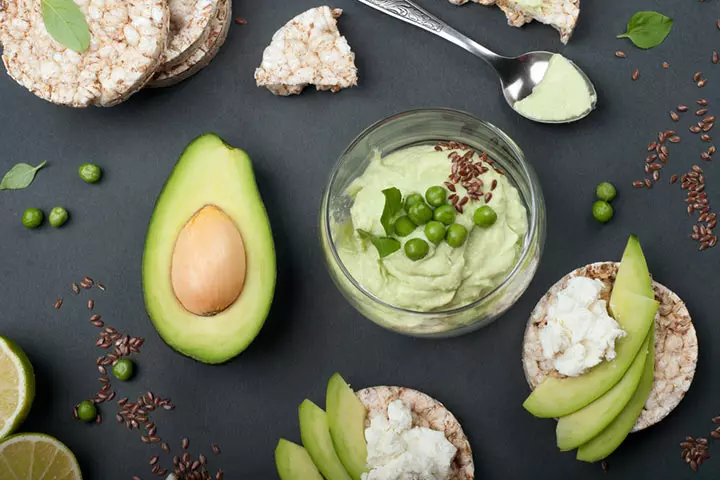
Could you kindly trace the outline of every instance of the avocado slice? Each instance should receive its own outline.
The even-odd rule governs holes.
[[[367,413],[365,408],[349,386],[337,372],[331,378],[328,384],[326,400],[326,406],[331,436],[338,456],[353,480],[361,480],[362,474],[367,472],[367,446],[364,434],[365,422]]]
[[[548,377],[533,391],[523,404],[524,408],[536,417],[545,418],[554,418],[566,416],[583,408],[603,395],[622,379],[643,345],[654,320],[659,304],[654,300],[630,292],[615,290],[617,308],[615,318],[626,333],[626,337],[617,340],[615,345],[616,355],[615,360],[603,362],[581,376],[561,378]]]
[[[281,480],[324,480],[316,467],[305,448],[284,439],[280,439],[275,450],[275,460],[278,473]]]
[[[314,463],[327,480],[351,480],[335,450],[331,437],[326,413],[311,401],[306,398],[299,407],[299,419],[302,441]]]
[[[600,434],[578,449],[576,458],[581,461],[590,462],[595,462],[606,458],[618,448],[632,430],[643,409],[653,387],[655,358],[654,345],[654,328],[650,335],[649,345],[654,346],[649,351],[646,357],[643,374],[637,389],[631,399],[619,415]]]
[[[563,451],[572,450],[587,442],[604,430],[620,413],[631,399],[638,387],[640,380],[645,368],[645,361],[648,354],[648,337],[627,372],[617,384],[602,396],[582,409],[559,419],[556,430],[558,448]]]
[[[144,250],[142,272],[145,305],[153,324],[164,341],[180,353],[209,364],[223,363],[245,350],[258,334],[268,314],[273,297],[276,278],[276,263],[274,245],[268,217],[256,185],[251,163],[247,154],[226,144],[214,134],[205,134],[190,143],[178,161],[157,200],[149,225]]]
[[[628,291],[654,300],[654,294],[652,286],[652,280],[650,276],[647,264],[637,236],[631,235],[626,246],[613,287],[613,291]],[[610,300],[610,307],[612,312],[615,312],[615,298],[613,293]]]

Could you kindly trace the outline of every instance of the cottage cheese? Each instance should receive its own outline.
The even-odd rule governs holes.
[[[555,368],[559,373],[569,376],[578,376],[604,360],[611,360],[615,358],[615,340],[626,336],[626,332],[621,329],[619,325],[608,313],[606,302],[599,298],[604,286],[602,281],[585,277],[576,277],[569,280],[566,288],[558,293],[556,302],[549,307],[546,325],[540,329],[539,334],[543,354],[546,358],[555,360]]]
[[[370,426],[365,431],[368,450],[367,460],[370,471],[362,475],[362,480],[445,480],[449,477],[451,463],[457,452],[456,447],[447,440],[444,433],[424,427],[412,427],[412,415],[410,409],[400,400],[396,400],[388,406],[388,419],[383,414],[372,417]]]

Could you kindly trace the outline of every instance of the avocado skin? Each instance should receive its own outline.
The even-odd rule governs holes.
[[[209,133],[196,138],[187,146],[170,175],[158,198],[149,224],[143,257],[142,274],[144,299],[147,311],[157,331],[166,343],[180,353],[203,363],[218,364],[226,362],[244,351],[253,341],[263,326],[273,299],[276,281],[276,261],[274,244],[269,220],[257,187],[250,158],[244,151],[233,148],[216,135]],[[247,258],[247,268],[245,286],[236,301],[222,312],[212,316],[197,316],[185,310],[175,296],[170,277],[170,268],[175,242],[179,233],[191,217],[205,205],[215,205],[221,208],[233,221],[243,237]]]

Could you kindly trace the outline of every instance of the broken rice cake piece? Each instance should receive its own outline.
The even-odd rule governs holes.
[[[560,32],[562,43],[567,44],[576,26],[580,10],[580,0],[473,0],[474,2],[489,6],[496,4],[507,16],[509,25],[519,27],[534,20],[551,26]],[[452,4],[461,5],[465,4],[469,0],[449,0]]]
[[[323,6],[306,11],[296,17],[275,33],[269,46],[265,49],[261,65],[255,72],[255,78],[258,86],[265,87],[276,95],[286,96],[300,93],[307,85],[315,85],[318,90],[329,90],[336,92],[357,84],[357,69],[354,63],[355,56],[345,38],[340,33],[337,27],[337,20],[343,11]]]

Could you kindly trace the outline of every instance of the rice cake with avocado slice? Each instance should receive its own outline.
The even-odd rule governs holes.
[[[275,450],[275,457],[276,467],[281,480],[324,480],[305,448],[284,439],[280,439]]]
[[[622,292],[622,296],[618,295],[618,307],[616,320],[626,333],[625,337],[616,340],[615,345],[616,357],[612,360],[603,362],[578,377],[548,376],[537,387],[523,404],[524,408],[537,417],[544,418],[560,417],[574,412],[586,406],[601,396],[620,381],[639,351],[652,325],[658,306],[657,301],[628,292]]]
[[[594,462],[604,459],[617,449],[637,424],[638,418],[643,412],[647,405],[648,396],[653,388],[653,378],[655,367],[655,352],[651,350],[647,355],[643,373],[639,385],[630,401],[615,419],[601,433],[579,448],[576,457],[579,461]]]
[[[471,480],[475,478],[474,461],[469,441],[457,419],[442,403],[423,393],[409,388],[397,387],[379,386],[364,389],[357,392],[357,396],[360,400],[368,413],[365,422],[365,428],[370,426],[371,417],[380,414],[388,417],[388,406],[396,400],[400,400],[412,411],[412,427],[424,427],[444,433],[449,442],[458,450],[452,462],[450,474],[446,480]]]
[[[602,396],[587,406],[573,413],[560,418],[556,430],[557,446],[562,451],[572,450],[586,443],[605,429],[621,412],[632,398],[637,389],[644,371],[649,348],[649,342],[652,335],[651,331],[627,372],[617,384]]]
[[[654,361],[655,365],[652,389],[645,406],[632,431],[639,431],[657,423],[667,416],[681,401],[689,389],[695,374],[698,356],[698,339],[689,312],[686,306],[676,294],[658,282],[652,282],[655,299],[660,302],[655,321]],[[614,262],[600,262],[580,268],[570,273],[551,288],[534,309],[525,332],[523,352],[523,367],[528,385],[534,390],[547,377],[564,378],[554,369],[552,360],[544,358],[539,339],[539,331],[544,322],[549,306],[559,291],[565,287],[569,279],[579,275],[602,280],[608,288],[603,291],[603,299],[609,301],[612,286],[615,282],[619,264]]]

